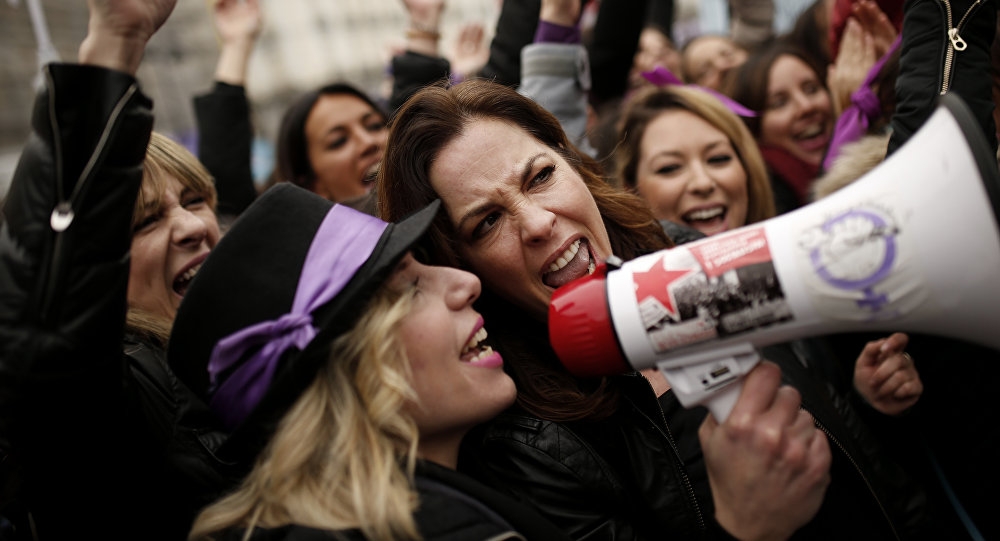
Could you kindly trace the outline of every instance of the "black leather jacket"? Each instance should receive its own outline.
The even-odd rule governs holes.
[[[459,467],[489,485],[504,491],[533,506],[576,539],[677,539],[730,538],[703,507],[679,454],[677,445],[649,384],[640,374],[612,377],[621,394],[621,404],[613,415],[605,420],[559,423],[543,420],[521,411],[508,411],[467,437]]]
[[[39,539],[69,539],[93,535],[108,539],[134,537],[184,539],[197,508],[222,489],[225,465],[214,460],[210,450],[224,437],[213,429],[206,409],[167,369],[161,349],[124,336],[132,214],[142,175],[142,165],[152,126],[151,101],[140,92],[136,80],[127,74],[85,65],[53,65],[46,67],[47,85],[36,101],[30,137],[14,175],[0,225],[0,443],[8,454],[7,465],[21,482],[16,492],[17,508],[30,514]]]
[[[714,506],[696,430],[707,413],[704,408],[684,409],[670,391],[657,400],[642,375],[615,377],[625,402],[605,421],[560,423],[543,420],[518,410],[508,411],[467,437],[459,467],[465,472],[533,506],[576,539],[731,539],[714,520]],[[886,456],[847,402],[837,402],[788,346],[765,348],[764,357],[781,365],[785,382],[797,388],[803,397],[803,407],[813,415],[818,426],[827,434],[834,458],[831,470],[833,480],[818,515],[792,537],[804,540],[856,540],[940,539],[941,534],[928,512],[923,491]]]

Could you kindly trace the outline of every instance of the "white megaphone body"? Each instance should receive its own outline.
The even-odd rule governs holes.
[[[947,94],[922,128],[902,148],[862,178],[822,200],[776,218],[622,263],[611,257],[605,267],[556,290],[549,308],[550,341],[562,363],[574,374],[595,376],[659,367],[685,407],[704,404],[720,422],[728,416],[742,387],[740,380],[759,360],[756,348],[805,337],[851,331],[909,331],[960,338],[1000,350],[1000,212],[1000,187],[995,158],[964,103]]]

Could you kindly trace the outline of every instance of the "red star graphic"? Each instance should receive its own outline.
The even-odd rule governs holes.
[[[646,298],[651,296],[659,300],[670,314],[676,317],[678,314],[670,287],[672,283],[694,271],[693,269],[675,270],[665,270],[662,257],[647,271],[634,273],[633,278],[636,294],[636,300],[640,303]]]

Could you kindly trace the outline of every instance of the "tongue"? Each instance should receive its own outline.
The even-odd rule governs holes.
[[[557,288],[575,279],[588,274],[590,263],[590,253],[586,242],[581,242],[580,248],[575,257],[566,266],[559,270],[550,273],[546,273],[543,277],[543,282],[550,287]]]

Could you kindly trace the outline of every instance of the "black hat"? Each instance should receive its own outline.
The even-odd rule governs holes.
[[[399,261],[431,224],[440,206],[439,200],[394,225],[342,205],[338,205],[291,184],[280,184],[266,191],[239,217],[198,270],[178,310],[168,348],[168,362],[179,378],[210,406],[233,434],[226,446],[228,459],[251,460],[267,441],[278,421],[315,377],[318,369],[327,361],[331,341],[353,327],[371,297],[387,279]]]

